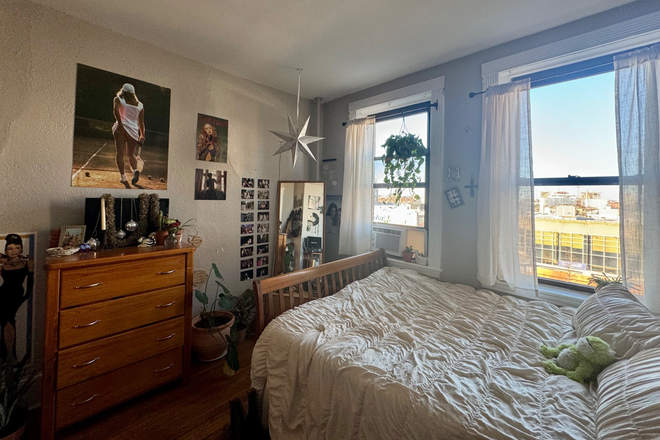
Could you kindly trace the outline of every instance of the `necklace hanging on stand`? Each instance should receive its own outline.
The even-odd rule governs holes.
[[[116,235],[115,235],[117,239],[122,239],[126,236],[126,232],[122,229],[120,228],[116,233]],[[123,220],[123,199],[120,198],[120,218],[119,223],[121,226],[121,224]]]
[[[131,197],[131,214],[130,218],[132,218],[125,224],[125,228],[128,232],[132,232],[135,231],[138,227],[138,223],[134,220],[133,219],[134,210],[135,206],[135,199]]]
[[[98,230],[97,232],[99,222],[101,215],[99,211],[99,214],[97,218],[97,222],[95,223],[95,227],[92,233],[90,238],[86,243],[90,246],[90,250],[95,251],[101,247],[101,243],[99,239],[97,238],[98,232]]]

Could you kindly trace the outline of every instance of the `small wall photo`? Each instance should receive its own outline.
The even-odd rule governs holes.
[[[224,119],[202,114],[198,114],[196,152],[196,159],[209,162],[227,163],[228,139],[228,121]]]
[[[227,171],[197,169],[195,175],[195,200],[226,200]]]
[[[77,72],[73,149],[73,159],[70,184],[75,187],[116,188],[167,190],[170,116],[170,89],[133,78],[84,65],[78,63]],[[133,170],[140,170],[139,176],[134,176]]]

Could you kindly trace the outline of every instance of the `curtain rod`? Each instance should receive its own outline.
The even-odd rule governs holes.
[[[389,118],[401,115],[405,116],[407,112],[408,113],[417,112],[420,110],[429,109],[433,106],[437,111],[438,107],[438,102],[437,100],[433,103],[430,102],[414,104],[398,109],[386,111],[377,114],[369,115],[366,117],[385,118],[385,117]],[[342,122],[342,126],[346,126],[350,121]]]

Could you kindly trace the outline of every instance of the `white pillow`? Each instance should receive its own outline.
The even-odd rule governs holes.
[[[655,440],[660,439],[660,348],[642,351],[629,359],[621,360],[603,370],[598,377],[598,398],[596,408],[596,431],[598,440],[624,439]]]
[[[592,335],[600,338],[607,342],[616,353],[618,358],[630,358],[642,350],[660,347],[660,318],[656,317],[629,292],[624,286],[617,284],[612,284],[602,288],[599,292],[592,295],[579,306],[573,318],[573,325],[579,338]]]

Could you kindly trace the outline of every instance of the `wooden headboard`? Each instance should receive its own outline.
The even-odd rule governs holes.
[[[262,280],[254,281],[253,285],[256,298],[256,337],[258,338],[267,324],[278,315],[303,303],[334,294],[351,282],[365,278],[372,273],[387,265],[387,259],[384,249],[375,251],[316,266]]]

